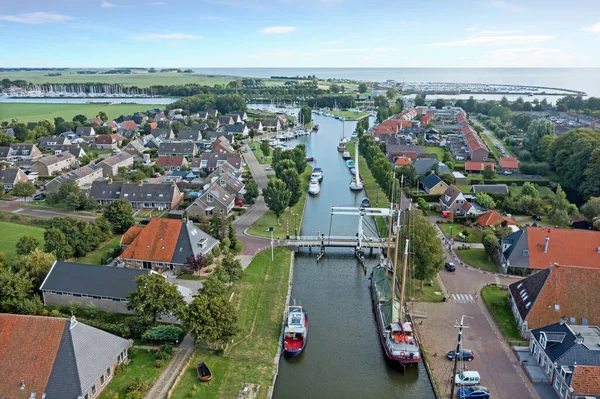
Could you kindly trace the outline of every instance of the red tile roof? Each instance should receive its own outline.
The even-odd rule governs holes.
[[[412,164],[412,160],[410,158],[406,157],[398,157],[394,163],[397,166],[407,166]]]
[[[182,166],[184,165],[186,160],[184,156],[159,156],[155,164],[161,167],[168,166]]]
[[[492,170],[495,170],[495,164],[492,162],[483,162],[469,161],[465,163],[465,171],[483,171],[487,165],[491,166]]]
[[[105,134],[101,134],[96,137],[96,144],[104,145],[113,143],[113,137],[112,139],[111,135]]]
[[[133,226],[128,229],[126,233],[122,236],[121,243],[123,245],[130,245],[133,241],[141,232],[144,228],[139,226]]]
[[[101,126],[103,125],[104,121],[102,121],[102,119],[98,117],[94,118],[92,118],[89,120],[91,124],[93,124],[95,123]]]
[[[61,341],[67,319],[32,316],[28,316],[5,314],[0,314],[0,398],[28,399],[31,392],[37,392],[40,396],[45,391]],[[25,382],[25,390],[20,389],[20,381]]]
[[[435,114],[432,112],[428,112],[428,113],[424,115],[421,119],[421,122],[423,125],[428,123],[434,118]]]
[[[574,390],[574,394],[581,395],[593,395],[595,396],[600,394],[600,366],[585,366],[577,365],[574,370],[571,382],[571,386]]]
[[[507,158],[503,157],[504,158],[500,158],[500,167],[503,169],[517,169],[519,168],[519,164],[517,159],[508,157]]]
[[[589,267],[600,269],[600,254],[598,250],[600,247],[600,232],[598,231],[571,229],[547,228],[537,227],[527,227],[527,233],[530,268],[539,269],[546,269],[550,264],[557,263],[561,265],[567,265]],[[549,238],[547,251],[545,254],[544,249],[546,237]]]
[[[120,143],[125,140],[125,137],[122,136],[117,134],[111,134],[110,137],[116,141],[118,143]]]
[[[149,125],[151,129],[155,129],[158,128],[158,123],[156,122],[151,122],[147,124]]]
[[[477,224],[481,226],[492,226],[496,224],[501,222],[506,221],[508,225],[517,225],[517,223],[510,219],[501,215],[497,212],[492,210],[487,212],[478,218]]]
[[[465,142],[472,152],[473,152],[479,149],[483,149],[488,150],[485,144],[478,134],[469,124],[465,123],[462,128],[461,131],[464,138]]]
[[[121,127],[124,127],[128,129],[137,129],[137,124],[132,120],[128,120],[130,121],[125,121],[121,123]]]
[[[143,229],[119,257],[126,259],[142,260],[160,262],[170,262],[173,257],[182,226],[182,220],[157,218],[152,218],[149,224],[143,228]],[[128,231],[125,235],[129,235]]]

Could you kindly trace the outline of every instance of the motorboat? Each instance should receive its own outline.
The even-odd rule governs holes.
[[[283,349],[286,354],[290,356],[297,356],[303,351],[306,345],[308,325],[308,319],[306,311],[300,306],[288,306],[287,319],[284,329],[284,347]]]
[[[308,189],[308,193],[312,195],[316,195],[319,194],[320,190],[320,185],[318,179],[311,179]]]
[[[318,167],[315,167],[311,175],[311,180],[314,179],[318,180],[320,183],[323,179],[324,175],[322,168]]]
[[[346,166],[349,168],[351,168],[355,167],[355,161],[351,159],[348,159],[346,162]]]
[[[366,208],[372,207],[371,206],[371,202],[369,198],[367,197],[366,197],[362,199],[361,203],[361,207]]]
[[[342,157],[345,160],[347,160],[351,158],[349,151],[348,152],[347,150],[343,152]]]

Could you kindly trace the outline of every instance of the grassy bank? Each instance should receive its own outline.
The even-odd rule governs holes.
[[[360,111],[359,112],[349,111],[344,111],[340,110],[334,111],[329,111],[329,113],[334,116],[344,116],[346,121],[350,121],[357,120],[369,114],[368,112],[364,112]]]
[[[71,120],[75,115],[82,114],[90,118],[94,117],[101,111],[105,111],[110,120],[123,115],[131,114],[137,111],[145,111],[156,107],[164,109],[165,105],[142,104],[117,104],[113,105],[99,104],[52,103],[2,103],[0,110],[0,120],[6,120],[17,119],[21,122],[36,122],[43,119],[47,119],[51,121],[56,117],[62,117],[66,120]]]
[[[286,239],[286,226],[289,227],[289,234],[295,236],[294,227],[299,230],[304,210],[304,206],[307,198],[307,192],[312,168],[308,165],[303,174],[300,176],[302,185],[301,189],[302,193],[301,197],[297,204],[292,207],[287,209],[281,216],[279,220],[279,225],[277,225],[277,219],[273,211],[269,210],[249,228],[248,232],[253,235],[271,238],[271,233],[267,230],[271,226],[275,228],[274,235],[275,239]]]
[[[461,260],[468,265],[486,271],[493,272],[497,273],[499,271],[497,265],[494,260],[490,260],[488,256],[483,248],[472,248],[465,250],[458,250],[456,251]]]
[[[499,328],[508,339],[515,340],[522,340],[513,313],[512,313],[508,297],[508,290],[495,286],[487,286],[482,289],[481,296],[494,318]]]
[[[359,170],[364,186],[366,194],[371,201],[371,206],[379,208],[389,208],[389,200],[373,176],[363,156],[359,154]],[[375,218],[381,238],[382,237],[387,237],[387,228],[384,219],[380,217]],[[355,150],[355,143],[347,143],[347,148],[350,153],[353,154]]]
[[[42,248],[44,244],[44,228],[35,226],[13,223],[4,221],[0,221],[0,229],[3,233],[0,242],[0,252],[3,252],[9,262],[16,253],[16,243],[19,241],[20,237],[27,235],[35,237],[40,243]]]
[[[220,352],[198,349],[193,356],[189,366],[184,372],[170,397],[176,399],[193,397],[212,398],[229,398],[236,397],[244,382],[261,385],[257,397],[266,399],[275,367],[273,361],[277,353],[281,328],[281,323],[289,281],[290,259],[290,251],[284,248],[276,248],[274,261],[271,261],[271,253],[269,249],[258,254],[249,265],[242,280],[234,286],[234,302],[239,311],[239,333],[225,351]],[[206,362],[215,377],[209,384],[201,384],[197,377],[195,366],[199,361]]]
[[[102,260],[107,258],[111,254],[118,248],[120,247],[120,242],[123,235],[115,235],[114,238],[101,247],[93,251],[88,253],[85,257],[79,258],[76,261],[79,263],[99,265],[103,265]]]
[[[254,153],[255,156],[260,164],[270,164],[271,162],[271,158],[269,157],[265,157],[265,155],[262,150],[260,146],[261,145],[261,141],[252,141],[248,143],[248,144],[250,148]]]
[[[127,396],[127,386],[138,377],[150,387],[156,380],[164,367],[158,368],[155,365],[155,350],[138,350],[136,355],[125,368],[121,374],[115,375],[101,394],[98,399],[125,399]]]

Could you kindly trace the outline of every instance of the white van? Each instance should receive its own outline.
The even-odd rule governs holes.
[[[480,374],[476,371],[465,371],[460,373],[455,376],[455,385],[459,386],[470,386],[479,385],[480,381]]]

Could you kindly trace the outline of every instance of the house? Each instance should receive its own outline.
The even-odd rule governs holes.
[[[196,130],[192,129],[193,130],[180,130],[177,134],[177,140],[184,141],[186,141],[197,142],[202,140],[202,136],[200,130]]]
[[[126,152],[132,155],[136,158],[140,158],[143,157],[143,154],[146,149],[144,146],[143,142],[140,140],[134,140],[130,142],[123,148],[122,152]]]
[[[111,150],[117,148],[117,141],[110,135],[106,134],[102,134],[97,136],[96,135],[95,144],[95,145],[97,149],[108,150],[106,149]]]
[[[11,147],[5,146],[7,147],[0,147],[0,161],[12,161],[13,157],[12,156],[12,151]]]
[[[2,131],[5,135],[6,135],[10,136],[14,138],[15,135],[14,130],[13,128],[7,128]]]
[[[185,211],[188,217],[198,219],[202,217],[209,217],[218,214],[226,216],[231,212],[235,202],[235,197],[227,192],[225,188],[220,186],[219,182],[214,182],[211,186],[202,193],[196,199]]]
[[[164,170],[180,170],[188,167],[188,162],[186,158],[182,155],[174,156],[170,156],[164,155],[158,157],[155,164],[160,167]]]
[[[61,184],[68,180],[73,180],[76,182],[77,186],[84,190],[88,190],[93,181],[103,177],[103,169],[97,164],[90,163],[73,171],[71,171],[52,180],[45,185],[45,187],[48,192],[55,193],[57,192]]]
[[[56,145],[60,146],[67,145],[71,144],[71,141],[67,137],[63,136],[46,136],[38,138],[38,144],[39,148],[46,149],[46,150],[53,149]]]
[[[118,128],[116,134],[119,136],[121,136],[127,139],[132,139],[136,137],[138,133],[136,129]]]
[[[218,115],[218,110],[216,109],[207,109],[206,111],[207,119],[208,117],[212,117],[216,118]]]
[[[471,204],[467,201],[465,197],[462,193],[457,187],[453,185],[449,185],[448,187],[440,197],[440,204],[442,211],[446,211],[458,215],[462,215],[462,216],[474,213],[474,209]]]
[[[227,125],[225,129],[225,132],[232,134],[238,134],[244,136],[248,136],[249,134],[249,128],[245,125],[240,124],[237,124],[233,125]]]
[[[519,162],[517,158],[507,157],[503,157],[499,159],[500,169],[503,171],[507,171],[513,173],[515,173],[519,171]]]
[[[476,194],[481,192],[489,194],[504,195],[509,195],[509,187],[505,184],[480,184],[478,185],[472,185],[470,189],[470,193]]]
[[[235,142],[235,136],[232,134],[225,132],[224,132],[207,131],[204,135],[205,139],[214,142],[220,137],[224,137],[232,144],[236,143]]]
[[[279,119],[277,118],[268,118],[263,121],[263,129],[266,131],[273,132],[277,132],[281,130],[281,123]]]
[[[147,149],[151,149],[156,148],[157,150],[160,146],[160,145],[164,140],[158,137],[155,137],[150,134],[146,135],[147,136],[142,137],[142,141]]]
[[[236,170],[240,171],[242,167],[242,160],[241,156],[237,154],[235,155],[222,154],[210,153],[204,153],[200,155],[200,158],[193,158],[191,163],[191,167],[193,172],[204,172],[207,174],[211,173],[220,166],[225,163],[228,163]]]
[[[138,127],[135,121],[133,120],[126,120],[120,123],[119,124],[119,128],[122,128],[132,130],[137,130]]]
[[[464,142],[466,146],[467,154],[467,159],[474,161],[486,161],[489,155],[489,151],[487,147],[476,131],[469,125],[466,122],[461,129],[461,135]]]
[[[483,162],[469,161],[465,163],[465,171],[469,173],[481,173],[486,167],[487,166],[491,167],[492,170],[495,170],[495,164],[492,162]]]
[[[438,194],[442,194],[448,189],[448,185],[440,178],[434,173],[431,173],[420,181],[421,185],[423,188],[426,194],[436,195]]]
[[[153,137],[158,138],[162,140],[171,140],[175,138],[174,134],[171,128],[159,128],[155,129],[151,129],[150,133]]]
[[[123,167],[128,168],[132,166],[134,161],[134,156],[126,152],[122,152],[122,153],[114,155],[110,157],[105,159],[101,162],[99,164],[103,171],[103,175],[106,177],[113,177],[119,174],[119,168]]]
[[[164,142],[160,144],[158,152],[159,156],[170,156],[181,155],[189,157],[194,157],[197,152],[197,148],[195,142]]]
[[[42,156],[41,152],[35,144],[12,144],[10,147],[12,151],[12,156],[17,159],[23,161],[28,164],[29,164]]]
[[[226,117],[231,117],[235,125],[236,124],[241,124],[243,121],[240,115],[238,114],[227,114],[223,117],[228,118]]]
[[[517,226],[516,222],[509,218],[501,215],[497,211],[491,210],[484,214],[479,217],[476,224],[483,227],[491,227],[497,224],[506,222],[507,226]]]
[[[236,154],[236,151],[231,144],[228,139],[223,136],[220,136],[212,145],[212,153],[221,154],[227,154],[232,155]]]
[[[36,122],[28,122],[26,126],[26,129],[29,130],[34,130],[37,126],[38,123]]]
[[[117,145],[117,147],[121,147],[126,138],[131,138],[132,136],[127,137],[121,134],[111,134],[110,136],[116,141]]]
[[[597,326],[568,324],[568,317],[562,317],[559,322],[532,330],[529,345],[529,350],[533,358],[546,376],[545,382],[550,383],[560,398],[571,399],[581,399],[596,398],[600,396],[600,349],[600,330]]]
[[[548,268],[552,264],[568,265],[600,269],[600,254],[598,249],[600,245],[600,231],[538,227],[526,226],[525,228],[500,239],[499,261],[504,273],[510,267],[542,270]]]
[[[232,117],[230,116],[221,116],[217,118],[217,120],[219,123],[219,125],[232,125],[235,123]]]
[[[424,175],[431,170],[435,168],[436,165],[438,165],[438,162],[436,158],[419,158],[415,160],[412,164],[415,169],[416,175],[419,176]]]
[[[93,127],[77,127],[75,134],[80,138],[93,136],[97,135]]]
[[[22,182],[26,182],[29,180],[26,174],[19,168],[7,168],[4,165],[0,167],[0,182],[5,190],[12,190],[15,184]]]
[[[412,159],[404,156],[399,156],[401,157],[397,157],[394,162],[394,167],[396,168],[406,166],[411,166],[412,164]]]
[[[56,155],[64,152],[68,152],[72,154],[78,159],[82,157],[82,156],[86,154],[83,148],[78,145],[80,144],[72,144],[70,145],[59,145],[53,146],[53,147],[49,149]]]
[[[203,131],[208,129],[208,124],[206,123],[200,123],[196,122],[191,124],[191,129],[194,130],[198,130]]]
[[[216,182],[217,183],[236,199],[243,199],[243,195],[245,194],[245,185],[237,175],[233,172],[233,168],[227,164],[226,163],[209,175],[205,181],[205,189],[209,189],[212,184]]]
[[[101,126],[105,123],[104,122],[101,118],[97,117],[89,119],[89,123],[93,125],[94,124],[98,124],[96,125]]]
[[[243,111],[241,112],[233,112],[226,115],[226,116],[230,116],[234,118],[235,123],[242,123],[246,121],[247,121],[248,118],[246,113]]]
[[[30,169],[31,171],[43,176],[59,175],[62,170],[69,169],[76,166],[76,157],[69,152],[61,152],[59,154],[48,156],[37,159],[32,165]]]
[[[67,318],[6,314],[0,314],[0,334],[1,350],[0,375],[2,379],[0,386],[0,397],[14,399],[20,398],[69,399],[89,399],[98,397],[113,377],[117,366],[128,361],[128,349],[131,345],[130,341],[77,321],[75,317]]]
[[[113,120],[111,121],[107,121],[102,124],[102,126],[106,127],[110,127],[113,132],[117,130],[119,126],[118,127],[118,123]]]
[[[219,241],[198,228],[190,220],[189,222],[179,219],[152,218],[149,224],[142,228],[134,226],[132,233],[126,232],[122,240],[129,244],[118,258],[118,264],[128,267],[161,270],[172,270],[176,269],[180,272],[184,269],[188,256],[205,255],[209,253],[218,245]]]
[[[258,132],[262,132],[263,130],[263,125],[261,121],[248,121],[247,120],[246,125],[248,128],[249,129],[253,129]]]
[[[135,280],[138,276],[148,274],[149,270],[123,268],[57,261],[55,261],[40,288],[45,306],[71,306],[72,301],[87,307],[91,302],[101,311],[117,313],[132,314],[135,313],[127,309],[128,297],[129,293],[136,291],[137,286]]]
[[[90,196],[95,198],[100,205],[109,204],[119,199],[125,200],[129,201],[134,209],[151,209],[168,210],[177,209],[185,197],[176,184],[143,184],[122,182],[100,181],[96,181],[91,184]]]
[[[425,148],[422,146],[400,144],[396,141],[392,140],[388,140],[386,146],[386,156],[391,160],[395,160],[395,158],[403,156],[409,158],[414,161],[425,153]]]

